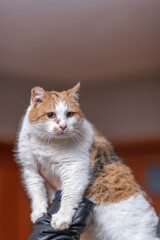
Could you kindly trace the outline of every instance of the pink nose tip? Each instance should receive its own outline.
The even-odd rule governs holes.
[[[66,125],[62,125],[62,126],[59,127],[64,131],[67,127]]]

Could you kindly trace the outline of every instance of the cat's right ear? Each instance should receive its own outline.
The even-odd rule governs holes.
[[[30,104],[34,106],[42,102],[43,102],[43,98],[45,94],[45,92],[43,88],[39,87],[34,87],[31,91],[31,97]]]

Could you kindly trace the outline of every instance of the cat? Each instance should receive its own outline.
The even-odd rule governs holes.
[[[156,227],[158,223],[158,218],[146,194],[140,187],[135,180],[129,167],[116,155],[111,144],[94,127],[85,117],[79,103],[79,95],[80,83],[79,83],[69,90],[60,92],[56,91],[46,91],[40,87],[34,87],[31,91],[31,97],[30,104],[23,119],[18,138],[17,151],[17,160],[21,167],[23,182],[31,202],[32,211],[31,216],[33,223],[46,213],[48,204],[54,199],[55,190],[50,186],[46,182],[39,172],[41,168],[45,168],[48,174],[54,175],[61,181],[62,193],[61,206],[59,211],[51,217],[51,226],[57,229],[61,230],[69,228],[76,210],[84,195],[95,203],[93,222],[82,237],[82,240],[156,240]]]

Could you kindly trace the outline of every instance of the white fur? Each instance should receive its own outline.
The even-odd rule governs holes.
[[[96,240],[152,240],[156,240],[156,229],[158,222],[158,218],[156,214],[146,199],[140,194],[136,194],[127,200],[122,201],[118,203],[112,203],[95,207],[94,213],[93,222],[89,230],[88,228],[88,233],[86,232],[83,237],[83,240],[89,240],[87,239]]]
[[[89,182],[89,167],[90,161],[89,150],[93,141],[93,131],[89,122],[84,119],[77,119],[73,117],[69,119],[66,119],[67,106],[61,102],[56,107],[56,113],[61,122],[66,121],[67,126],[66,133],[62,134],[60,129],[60,134],[56,135],[53,130],[55,123],[52,119],[42,123],[31,124],[28,119],[28,115],[31,107],[29,107],[25,116],[19,137],[18,146],[18,154],[19,162],[22,166],[22,171],[24,183],[29,196],[32,202],[32,211],[31,218],[33,222],[46,212],[48,200],[47,197],[44,180],[39,173],[39,169],[44,165],[48,172],[48,174],[54,174],[58,176],[62,185],[62,196],[61,207],[58,213],[52,217],[52,226],[59,229],[63,229],[69,226],[75,211],[81,200],[84,192]],[[79,129],[75,132],[77,138],[73,139],[72,133],[74,129]]]
[[[54,133],[53,129],[60,126],[52,119],[48,119],[47,121],[34,124],[29,122],[28,117],[31,106],[28,109],[24,118],[21,130],[19,135],[18,148],[18,156],[19,162],[22,167],[23,180],[32,204],[32,210],[31,219],[34,222],[47,211],[48,200],[47,195],[47,190],[45,187],[45,181],[39,173],[39,168],[45,166],[49,174],[54,174],[60,179],[62,186],[62,200],[60,210],[52,216],[51,224],[54,228],[61,229],[68,228],[72,220],[73,215],[81,200],[84,192],[89,182],[89,177],[90,157],[89,150],[94,140],[94,133],[91,125],[86,119],[73,117],[67,119],[66,114],[70,110],[64,102],[59,102],[56,107],[55,111],[58,119],[60,120],[60,124],[64,124],[68,126],[64,132],[59,128],[58,133]],[[127,200],[119,203],[112,203],[95,207],[94,214],[93,223],[82,239],[91,240],[156,240],[155,231],[158,219],[154,211],[150,206],[146,199],[140,194],[131,197]],[[85,237],[86,234],[89,236]]]

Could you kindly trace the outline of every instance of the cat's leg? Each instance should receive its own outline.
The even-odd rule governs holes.
[[[45,181],[45,186],[47,194],[48,202],[50,204],[51,204],[55,197],[56,190],[57,191],[61,189],[61,184],[59,179],[54,173],[54,169],[52,169],[53,167],[51,168],[52,170],[51,172],[47,170],[47,169],[43,167],[43,168],[40,169],[40,174],[44,177]]]
[[[23,166],[22,173],[23,181],[29,197],[31,200],[31,209],[32,207],[31,219],[33,223],[40,217],[44,215],[47,211],[47,205],[48,207],[46,191],[43,178],[39,173],[35,167],[36,166],[28,165],[24,167]]]
[[[84,192],[88,184],[89,180],[88,167],[81,164],[79,165],[76,163],[75,165],[71,164],[67,164],[65,167],[63,164],[63,170],[60,175],[61,175],[62,190],[61,205],[61,206],[57,214],[52,215],[51,225],[56,229],[62,230],[68,228],[69,228],[70,225],[75,212],[78,207],[80,202],[81,202]]]
[[[45,181],[45,186],[47,193],[48,203],[51,204],[55,197],[56,189],[47,181]]]
[[[40,217],[47,213],[47,207],[48,205],[46,191],[44,183],[44,178],[40,175],[39,170],[39,166],[38,162],[34,156],[33,153],[32,145],[34,145],[34,141],[31,139],[27,129],[26,121],[24,118],[24,121],[19,137],[17,149],[17,156],[16,154],[18,164],[20,164],[22,168],[21,169],[21,174],[25,189],[26,190],[28,195],[31,200],[31,207],[32,211],[31,215],[31,219],[33,223]]]
[[[105,204],[100,206],[95,207],[94,214],[95,230],[96,234],[98,240],[157,240],[159,239],[156,236],[156,228],[158,224],[158,218],[152,207],[150,205],[148,201],[140,193],[133,196],[126,200],[116,203]]]

